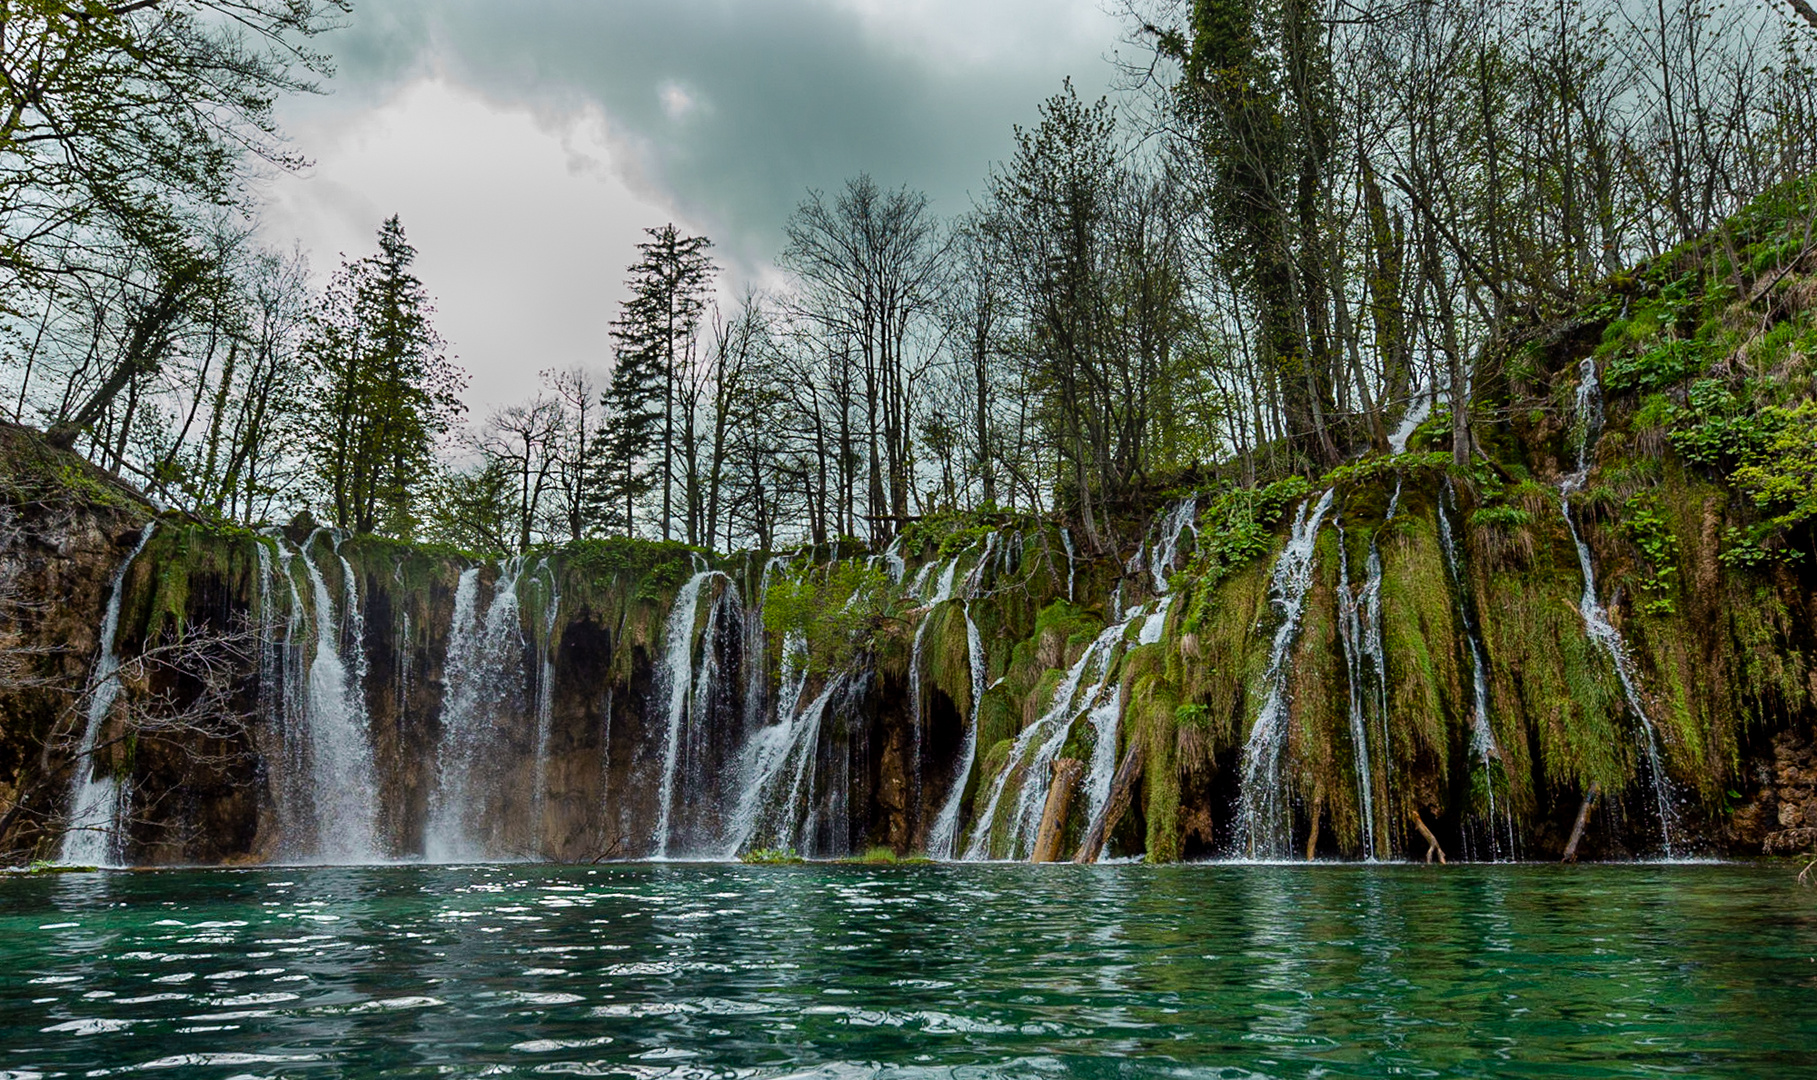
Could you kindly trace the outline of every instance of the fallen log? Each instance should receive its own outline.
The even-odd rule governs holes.
[[[1577,862],[1577,851],[1587,825],[1587,821],[1600,794],[1600,782],[1592,781],[1588,788],[1576,818],[1561,860],[1564,864]]]
[[[1109,797],[1097,820],[1091,824],[1072,861],[1081,864],[1095,863],[1110,836],[1131,804],[1135,786],[1143,771],[1145,763],[1145,742],[1139,738],[1133,740],[1127,750],[1115,776]]]
[[[1056,761],[1034,849],[1029,861],[1039,863],[1057,861],[1066,821],[1075,789],[1084,771],[1084,764],[1076,759],[1064,758]]]

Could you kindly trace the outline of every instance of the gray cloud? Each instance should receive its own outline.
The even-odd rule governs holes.
[[[997,2],[994,17],[962,3],[835,5],[824,0],[685,0],[583,3],[576,0],[366,0],[348,28],[325,41],[340,65],[338,96],[371,101],[402,81],[433,71],[506,106],[529,107],[557,127],[591,105],[603,111],[627,154],[618,162],[634,185],[720,232],[721,245],[752,259],[773,255],[781,223],[809,187],[829,188],[864,170],[886,184],[906,183],[929,192],[941,213],[962,211],[992,162],[1007,154],[1012,124],[1032,119],[1036,105],[1070,75],[1085,93],[1098,93],[1112,76],[1104,56],[1116,43],[1118,24],[1089,1]]]
[[[339,68],[326,96],[288,98],[283,121],[318,167],[269,184],[263,228],[270,243],[301,242],[320,275],[334,268],[338,253],[362,254],[382,217],[399,212],[419,253],[418,272],[440,301],[437,323],[473,379],[467,399],[476,414],[531,393],[539,369],[581,366],[602,374],[610,354],[608,329],[641,228],[671,219],[714,237],[729,289],[773,274],[784,221],[809,188],[833,189],[858,172],[926,191],[943,216],[965,211],[992,163],[1009,154],[1013,123],[1027,123],[1069,75],[1084,94],[1101,92],[1114,74],[1104,55],[1117,44],[1120,25],[1089,0],[360,0],[348,26],[319,40]]]

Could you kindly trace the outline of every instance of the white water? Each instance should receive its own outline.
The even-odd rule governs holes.
[[[972,860],[992,857],[992,838],[1010,779],[1021,776],[1016,802],[1008,810],[1003,858],[1026,858],[1033,846],[1054,763],[1076,721],[1091,711],[1098,736],[1098,750],[1110,743],[1108,752],[1114,756],[1116,715],[1121,703],[1113,697],[1106,715],[1094,713],[1107,683],[1115,687],[1114,654],[1121,644],[1133,616],[1108,626],[1070,668],[1043,715],[1019,734],[1002,769],[993,782],[990,797],[974,828],[963,858]],[[1094,683],[1082,696],[1079,690],[1089,671]]]
[[[822,690],[801,712],[785,714],[778,722],[760,729],[747,740],[742,756],[740,797],[727,826],[723,855],[730,858],[755,846],[806,847],[802,834],[809,811],[806,802],[816,756],[822,719],[834,695],[843,688],[847,677],[842,674],[830,680]]]
[[[966,597],[976,597],[979,593],[987,575],[992,568],[992,561],[999,549],[999,533],[993,532],[988,535],[984,551],[967,576],[963,590]],[[947,598],[951,597],[951,583],[947,587]]]
[[[1334,520],[1338,535],[1340,575],[1338,596],[1340,637],[1347,673],[1348,716],[1359,799],[1361,805],[1360,822],[1365,859],[1372,861],[1378,856],[1373,772],[1368,743],[1368,733],[1362,690],[1364,679],[1361,645],[1363,634],[1359,601],[1351,588],[1346,537],[1341,517]]]
[[[922,796],[922,764],[924,709],[922,689],[921,661],[926,633],[934,618],[934,613],[938,605],[950,599],[958,561],[956,557],[945,565],[937,592],[927,603],[914,633],[908,674],[911,728],[909,772],[909,783],[912,795],[912,813],[919,813]],[[924,568],[923,577],[933,564],[929,564],[929,568]]]
[[[713,572],[702,570],[691,576],[677,595],[665,628],[665,654],[659,674],[666,702],[666,721],[663,763],[659,791],[659,815],[652,841],[657,857],[664,858],[668,855],[677,766],[679,761],[682,734],[692,696],[694,626],[698,617],[698,602],[702,587]]]
[[[502,725],[522,702],[518,697],[525,683],[525,652],[518,591],[525,561],[515,558],[501,562],[490,602],[481,615],[478,602],[479,568],[468,568],[458,579],[446,657],[437,789],[432,793],[425,835],[425,858],[439,863],[525,855],[503,833],[506,822],[490,811],[485,800],[505,778],[495,754]]]
[[[329,863],[370,863],[380,858],[376,848],[376,791],[370,735],[363,690],[354,673],[364,668],[363,657],[351,672],[339,649],[341,633],[330,592],[311,552],[317,531],[303,544],[300,553],[311,586],[315,618],[315,649],[308,673],[306,719],[311,754],[314,819],[316,826],[315,858]],[[359,625],[357,594],[349,575],[351,596],[349,626]],[[363,643],[355,640],[354,651],[359,653]]]
[[[1515,856],[1514,830],[1511,806],[1504,805],[1499,815],[1496,800],[1496,763],[1502,761],[1502,754],[1493,732],[1487,683],[1487,658],[1480,632],[1472,616],[1468,596],[1469,584],[1464,575],[1450,519],[1455,509],[1455,495],[1451,480],[1447,477],[1443,488],[1438,516],[1441,543],[1456,592],[1458,613],[1464,629],[1472,670],[1473,703],[1472,714],[1471,757],[1483,767],[1492,859]],[[1501,840],[1494,831],[1499,819],[1506,828],[1508,847],[1505,854],[1500,850]]]
[[[1389,443],[1392,454],[1400,454],[1405,452],[1407,442],[1417,427],[1429,417],[1431,409],[1431,397],[1417,388],[1411,392],[1411,400],[1400,424],[1390,437]]]
[[[480,733],[473,730],[479,711],[477,698],[485,681],[476,677],[483,633],[477,610],[480,567],[467,567],[458,577],[444,666],[444,695],[442,704],[437,787],[432,791],[425,833],[425,856],[431,861],[454,861],[482,857],[484,853],[471,850],[462,820],[467,802],[466,784]]]
[[[1138,634],[1138,644],[1146,645],[1158,643],[1163,635],[1167,618],[1175,597],[1170,595],[1164,597],[1145,618]]]
[[[978,729],[987,670],[986,659],[980,633],[970,614],[968,601],[964,610],[967,629],[972,698],[972,709],[960,755],[960,765],[929,836],[928,853],[931,858],[946,860],[953,858],[958,842],[959,822],[964,800],[964,793],[974,768],[978,741]]]
[[[1266,695],[1243,748],[1237,825],[1239,853],[1250,858],[1285,858],[1291,856],[1291,816],[1283,769],[1290,716],[1288,685],[1291,673],[1291,651],[1297,639],[1307,593],[1312,585],[1316,536],[1335,494],[1328,489],[1315,506],[1302,502],[1288,544],[1277,561],[1271,577],[1270,600],[1280,616],[1264,678]]]
[[[1619,630],[1610,622],[1597,594],[1593,564],[1588,546],[1579,533],[1570,506],[1570,495],[1583,486],[1590,470],[1589,454],[1600,432],[1603,419],[1600,392],[1594,358],[1586,358],[1580,366],[1580,382],[1575,399],[1576,415],[1581,426],[1576,471],[1563,479],[1560,486],[1560,507],[1576,549],[1584,583],[1579,608],[1588,636],[1602,648],[1612,661],[1628,707],[1638,722],[1642,738],[1639,743],[1648,766],[1661,833],[1664,858],[1676,858],[1673,831],[1676,818],[1671,790],[1660,756],[1657,731],[1645,707],[1630,652]]]
[[[899,534],[891,543],[884,556],[886,565],[892,582],[899,585],[906,575],[906,563],[900,550],[902,539]]]
[[[66,865],[115,866],[121,862],[120,786],[110,770],[96,776],[94,756],[100,732],[121,690],[118,673],[121,664],[116,649],[120,614],[127,571],[152,537],[156,520],[146,523],[134,548],[114,573],[100,633],[101,652],[91,679],[90,694],[84,710],[85,725],[74,759],[69,811],[61,844],[60,861]]]
[[[539,675],[536,690],[536,722],[535,753],[530,824],[530,840],[536,843],[542,834],[542,824],[547,797],[547,776],[549,768],[549,745],[553,724],[555,669],[554,636],[561,600],[557,578],[546,557],[538,564],[539,586],[543,591],[542,601],[544,606],[541,637],[537,644],[540,661]]]
[[[1392,795],[1391,776],[1393,757],[1390,728],[1388,670],[1384,648],[1385,632],[1382,603],[1383,565],[1379,548],[1380,530],[1371,534],[1365,582],[1360,600],[1363,655],[1370,661],[1374,682],[1380,760],[1380,790],[1383,811],[1389,820],[1382,820],[1377,857],[1391,859],[1393,852],[1392,814],[1387,807]],[[1401,492],[1401,480],[1399,476],[1383,521],[1384,528],[1395,519]]]
[[[1172,572],[1179,553],[1179,543],[1183,534],[1190,528],[1197,536],[1197,499],[1190,497],[1176,504],[1160,523],[1159,533],[1152,546],[1147,547],[1149,570],[1157,592],[1163,594],[1170,592],[1168,576]]]

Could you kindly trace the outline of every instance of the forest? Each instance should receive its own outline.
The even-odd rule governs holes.
[[[502,554],[614,535],[678,541],[720,551],[853,539],[880,547],[913,521],[950,512],[1054,511],[1076,521],[1088,550],[1114,549],[1121,520],[1176,485],[1251,487],[1403,447],[1395,431],[1437,418],[1456,467],[1496,457],[1486,433],[1505,420],[1523,346],[1597,303],[1641,304],[1636,270],[1694,246],[1707,270],[1757,300],[1811,253],[1812,206],[1792,198],[1784,244],[1744,266],[1729,220],[1759,195],[1796,192],[1817,165],[1817,21],[1807,6],[1733,8],[1700,0],[1309,3],[1305,0],[1127,0],[1128,60],[1116,101],[1081,99],[1067,82],[982,178],[976,204],[943,217],[920,192],[863,174],[802,193],[775,258],[786,287],[734,293],[707,237],[664,223],[619,258],[627,291],[593,370],[547,370],[522,402],[468,416],[462,371],[436,330],[432,283],[418,280],[404,222],[378,222],[372,250],[326,273],[256,237],[258,174],[305,165],[273,120],[282,95],[321,92],[333,65],[311,40],[354,13],[332,1],[183,0],[124,4],[37,3],[0,12],[6,125],[0,152],[0,299],[8,412],[168,505],[207,522],[259,524],[305,516],[340,529]],[[1664,393],[1688,440],[1720,394],[1737,415],[1720,458],[1763,511],[1751,549],[1809,548],[1814,413],[1808,380],[1776,377],[1770,358],[1713,380],[1690,325],[1618,363],[1628,386]]]

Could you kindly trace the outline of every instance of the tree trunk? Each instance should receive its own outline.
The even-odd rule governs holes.
[[[1309,862],[1314,861],[1320,834],[1320,826],[1324,808],[1325,791],[1322,779],[1316,783],[1312,802],[1310,830],[1305,850],[1305,859]]]
[[[1600,794],[1600,784],[1593,780],[1588,789],[1576,818],[1561,860],[1564,864],[1577,862],[1577,854],[1589,817]]]
[[[1095,863],[1107,842],[1131,804],[1135,786],[1142,774],[1145,764],[1145,742],[1136,738],[1128,748],[1115,776],[1110,794],[1104,809],[1096,821],[1091,824],[1073,859],[1074,863],[1087,864]]]
[[[1425,856],[1425,862],[1431,863],[1435,854],[1439,863],[1444,866],[1447,862],[1445,854],[1437,839],[1424,822],[1417,808],[1409,808],[1410,818],[1417,832],[1427,841],[1429,846]]]
[[[1037,863],[1052,862],[1058,860],[1066,821],[1075,789],[1084,772],[1084,764],[1076,759],[1064,758],[1056,760],[1036,842],[1029,861]]]

